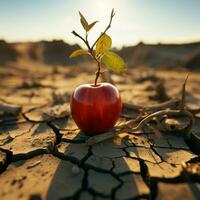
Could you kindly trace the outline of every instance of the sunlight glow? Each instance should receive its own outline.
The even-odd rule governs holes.
[[[110,1],[102,0],[100,1],[88,0],[86,5],[85,3],[83,7],[82,6],[81,12],[85,15],[89,22],[96,21],[94,20],[99,20],[98,24],[96,24],[94,29],[91,31],[89,36],[91,40],[92,41],[96,41],[95,40],[98,36],[105,28],[108,24],[110,18],[110,14],[113,7],[114,9],[116,14],[114,18],[113,17],[113,22],[109,31],[108,30],[108,34],[112,37],[114,46],[117,47],[121,46],[121,41],[124,40],[124,44],[137,42],[139,38],[138,38],[136,33],[132,35],[127,35],[127,32],[134,31],[134,27],[130,27],[130,21],[126,20],[130,18],[130,14],[128,4],[121,0],[108,0]],[[76,22],[76,27],[75,27],[78,31],[83,33],[82,27],[78,26]]]

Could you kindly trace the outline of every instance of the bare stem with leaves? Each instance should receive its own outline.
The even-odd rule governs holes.
[[[75,31],[72,31],[72,35],[73,34],[77,37],[83,41],[87,48],[87,50],[81,49],[74,51],[70,56],[71,58],[87,54],[96,62],[97,66],[97,70],[95,74],[96,75],[94,83],[94,86],[97,86],[99,76],[103,73],[101,70],[102,62],[103,60],[104,65],[108,67],[110,69],[119,72],[124,72],[126,67],[124,61],[116,54],[108,50],[111,48],[112,42],[111,37],[106,34],[109,29],[111,26],[113,18],[115,14],[113,9],[112,9],[108,26],[105,29],[99,36],[93,44],[92,47],[90,44],[88,38],[88,34],[89,32],[98,21],[95,21],[92,23],[90,25],[80,11],[79,13],[80,17],[80,21],[85,31],[85,38],[80,35]]]

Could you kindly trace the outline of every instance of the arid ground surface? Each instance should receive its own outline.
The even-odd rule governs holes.
[[[1,113],[0,124],[0,200],[17,199],[74,199],[87,200],[94,199],[98,200],[107,199],[199,199],[200,179],[200,159],[198,155],[200,151],[200,72],[191,72],[187,85],[187,107],[195,116],[195,124],[191,132],[190,141],[184,141],[184,134],[179,134],[175,132],[163,133],[159,136],[150,131],[141,131],[129,137],[111,139],[89,147],[85,142],[87,137],[79,131],[70,115],[69,104],[71,94],[75,87],[83,83],[92,83],[94,78],[93,72],[95,68],[86,66],[51,67],[43,65],[33,65],[19,64],[19,65],[0,68],[0,102],[22,106],[22,111],[17,117]],[[120,91],[124,103],[130,103],[140,105],[150,105],[159,103],[169,98],[180,97],[181,88],[188,72],[179,70],[175,71],[164,70],[160,71],[152,68],[135,68],[128,70],[127,76],[111,75],[112,79]],[[138,113],[128,109],[122,112],[121,117],[118,123],[125,123],[128,119],[137,117]],[[161,94],[165,88],[167,96]]]

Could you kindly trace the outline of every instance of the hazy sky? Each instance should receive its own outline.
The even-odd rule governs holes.
[[[108,33],[110,34],[113,39],[113,45],[119,47],[125,45],[132,45],[141,41],[149,43],[166,42],[175,42],[177,43],[195,41],[200,40],[200,0],[0,0],[0,38],[10,41],[35,41],[43,39],[49,40],[54,39],[62,39],[70,43],[77,43],[81,44],[78,39],[71,34],[72,29],[80,33],[84,33],[80,25],[78,11],[80,10],[91,23],[94,20],[99,20],[99,22],[89,36],[92,40],[104,29],[108,22],[111,9],[114,8],[116,12],[116,16],[114,17],[112,26]]]

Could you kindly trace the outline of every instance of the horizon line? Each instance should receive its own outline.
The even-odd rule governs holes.
[[[125,44],[118,46],[114,46],[111,48],[122,48],[126,47],[137,46],[141,44],[148,45],[182,45],[191,44],[200,43],[200,39],[195,39],[191,40],[177,41],[159,41],[155,42],[141,41],[143,40],[136,42],[138,43],[129,44]],[[79,45],[81,47],[83,46],[77,42],[78,43],[73,43],[68,41],[61,38],[44,39],[26,40],[12,40],[1,38],[0,37],[0,41],[5,41],[5,42],[10,44],[25,43],[37,43],[45,41],[48,42],[59,41],[63,41],[63,42],[72,46],[75,45]]]

